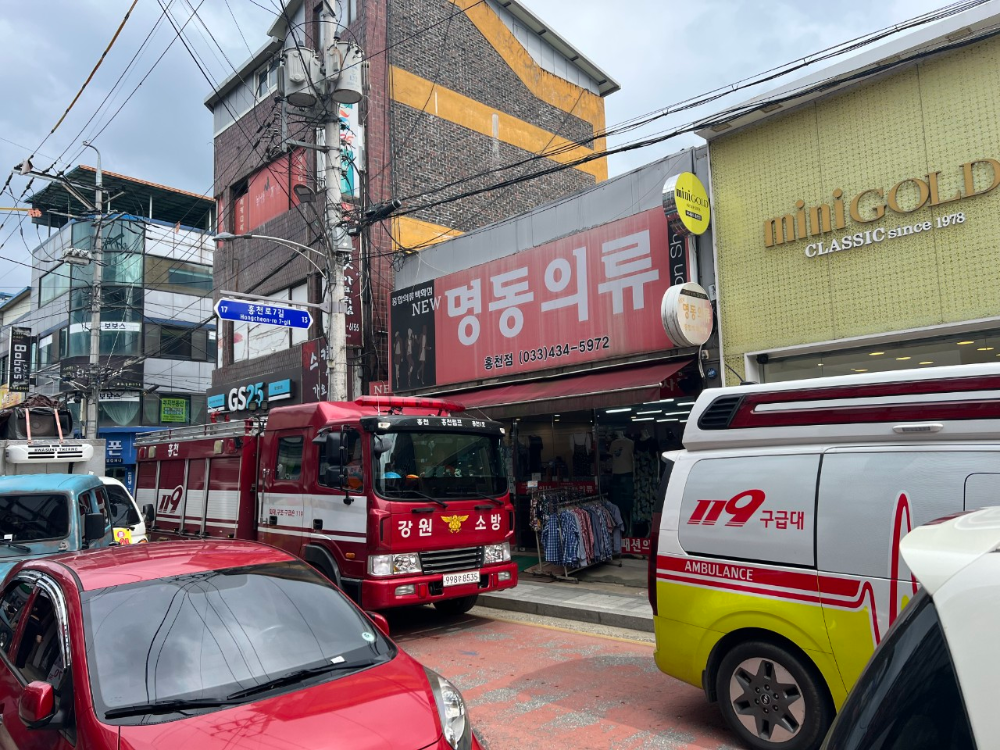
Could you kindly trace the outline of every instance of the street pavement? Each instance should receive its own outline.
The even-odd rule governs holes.
[[[582,750],[731,750],[736,742],[725,726],[716,706],[707,703],[702,691],[661,674],[653,662],[651,634],[610,627],[600,623],[582,623],[477,607],[464,617],[446,618],[427,606],[390,613],[392,636],[409,654],[454,682],[465,696],[476,733],[487,749],[524,748]]]

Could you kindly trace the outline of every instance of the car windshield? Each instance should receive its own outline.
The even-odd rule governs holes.
[[[112,525],[116,527],[131,527],[137,525],[140,519],[132,500],[125,490],[115,485],[107,485],[106,488],[109,500],[109,508],[112,519]]]
[[[123,722],[170,720],[178,715],[130,716],[126,707],[163,702],[253,700],[258,691],[268,693],[266,684],[306,669],[338,668],[316,679],[332,679],[393,658],[394,647],[350,601],[306,564],[292,562],[200,572],[96,590],[82,595],[89,672],[97,712],[125,716]],[[279,686],[292,691],[302,684],[294,679]]]
[[[376,491],[385,498],[421,500],[429,497],[437,499],[484,496],[499,496],[506,492],[507,484],[505,473],[501,470],[499,437],[466,433],[399,431],[374,436]]]
[[[30,542],[63,538],[69,534],[69,520],[70,498],[64,493],[39,493],[37,494],[0,494],[0,539],[16,542]],[[0,555],[10,553],[12,548],[0,546]]]

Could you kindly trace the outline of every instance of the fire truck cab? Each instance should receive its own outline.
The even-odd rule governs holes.
[[[434,602],[443,611],[458,613],[473,607],[479,592],[514,587],[518,571],[510,556],[513,516],[501,452],[504,427],[489,420],[456,415],[463,407],[435,399],[365,397],[353,402],[323,402],[276,408],[264,416],[150,433],[138,438],[137,501],[156,505],[156,517],[149,539],[231,538],[257,540],[288,550],[315,566],[368,610]]]

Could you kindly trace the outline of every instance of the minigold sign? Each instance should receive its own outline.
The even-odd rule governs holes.
[[[810,206],[802,199],[795,201],[795,212],[765,220],[763,224],[764,247],[770,248],[815,237],[820,238],[806,245],[803,252],[809,259],[964,224],[967,218],[959,202],[989,193],[1000,186],[1000,162],[992,157],[963,163],[942,179],[943,171],[932,172],[926,175],[902,179],[887,190],[880,187],[869,188],[848,197],[840,187],[833,190],[831,202]],[[941,206],[955,203],[953,212],[941,214],[934,218],[918,216],[916,221],[902,217],[898,226],[869,229],[863,227],[893,214],[906,218],[922,209]],[[855,232],[831,238],[823,236],[848,228],[849,220],[855,225]],[[942,182],[960,180],[961,187],[953,190],[943,189]]]

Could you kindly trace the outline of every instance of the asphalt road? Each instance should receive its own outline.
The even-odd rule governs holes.
[[[735,740],[726,728],[716,706],[707,704],[701,691],[662,674],[652,661],[652,635],[562,620],[477,608],[462,617],[446,618],[429,607],[394,612],[389,617],[393,638],[416,659],[453,681],[465,695],[476,734],[487,749],[525,748],[571,750],[734,750]]]

